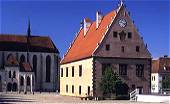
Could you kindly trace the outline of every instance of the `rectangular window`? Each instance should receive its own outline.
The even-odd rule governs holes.
[[[74,77],[74,66],[72,66],[72,77]]]
[[[139,52],[140,51],[140,47],[138,46],[136,46],[136,52]]]
[[[72,85],[72,93],[74,93],[74,85]]]
[[[79,95],[81,95],[81,86],[79,86]]]
[[[79,65],[79,77],[83,76],[82,75],[82,65]]]
[[[90,95],[90,86],[88,86],[88,93],[86,94]]]
[[[113,33],[113,37],[116,38],[117,38],[117,32],[114,31]]]
[[[144,65],[142,64],[137,64],[136,67],[136,76],[141,77],[145,76],[144,75]]]
[[[108,44],[106,44],[106,51],[109,51],[110,49],[110,45]]]
[[[66,93],[68,93],[68,85],[66,85]]]
[[[102,66],[102,75],[104,75],[106,68],[111,67],[111,64],[109,63],[103,63]]]
[[[128,32],[128,38],[131,39],[132,37],[132,33],[130,32]]]
[[[66,77],[68,77],[68,67],[66,67]]]
[[[61,77],[63,77],[63,68],[61,68]]]
[[[119,64],[119,75],[126,76],[127,74],[127,64]]]

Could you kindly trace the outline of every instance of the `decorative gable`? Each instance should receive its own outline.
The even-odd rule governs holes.
[[[107,33],[103,39],[101,43],[98,47],[94,53],[94,56],[107,57],[113,57],[130,58],[151,58],[151,56],[142,38],[139,34],[129,15],[124,6],[124,4],[122,4],[118,11],[116,16],[109,29]],[[106,50],[106,46],[109,44],[110,46],[110,51]]]

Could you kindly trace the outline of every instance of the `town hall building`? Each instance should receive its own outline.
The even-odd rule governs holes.
[[[151,74],[151,55],[143,39],[140,35],[123,3],[122,1],[116,10],[114,10],[105,15],[100,12],[96,12],[96,19],[93,23],[89,18],[85,18],[79,31],[76,36],[74,40],[70,45],[68,50],[61,61],[60,68],[60,94],[62,95],[77,96],[81,97],[90,96],[88,95],[98,97],[103,96],[103,93],[100,88],[100,84],[102,76],[106,67],[111,67],[114,72],[118,73],[122,81],[127,84],[129,88],[129,93],[137,88],[138,88],[140,92],[146,94],[150,93],[151,82],[150,78]]]
[[[27,93],[27,92],[42,91],[55,91],[59,89],[58,80],[59,57],[59,52],[57,48],[55,46],[52,40],[47,36],[35,36],[31,35],[31,30],[29,24],[27,35],[6,34],[0,34],[0,91],[15,91]]]

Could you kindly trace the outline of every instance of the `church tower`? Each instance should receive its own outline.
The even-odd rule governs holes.
[[[29,18],[28,23],[27,36],[27,61],[29,64],[29,52],[30,44],[31,32],[30,20]]]

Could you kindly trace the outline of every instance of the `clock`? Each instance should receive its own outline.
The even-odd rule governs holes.
[[[125,19],[120,19],[119,22],[118,22],[120,27],[126,27],[127,23]]]

